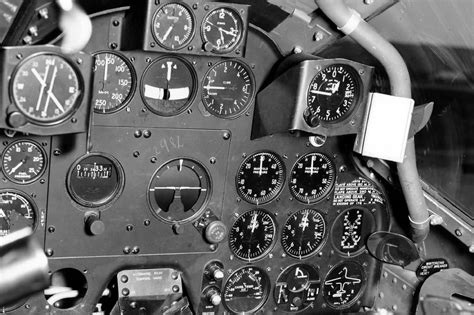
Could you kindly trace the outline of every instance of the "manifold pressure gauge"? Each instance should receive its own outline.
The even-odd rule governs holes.
[[[18,109],[28,120],[45,125],[49,125],[61,122],[73,114],[80,104],[82,93],[82,80],[73,66],[64,58],[55,54],[47,54],[45,53],[32,56],[26,59],[18,66],[13,75],[11,82],[11,88],[13,100]]]
[[[244,160],[239,168],[236,178],[236,184],[239,195],[245,200],[251,203],[259,205],[270,201],[277,196],[283,187],[285,175],[284,165],[280,158],[276,154],[269,152],[259,152],[248,157]]]
[[[153,18],[152,27],[153,35],[158,44],[168,50],[177,50],[182,48],[188,44],[192,38],[194,33],[194,17],[190,10],[186,5],[179,3],[167,3],[160,7],[156,12]]]
[[[46,154],[42,147],[35,142],[28,140],[20,140],[11,143],[6,147],[2,156],[2,167],[4,174],[9,180],[18,184],[28,184],[33,182],[43,175],[47,165]]]
[[[349,65],[341,64],[334,64],[327,67],[318,72],[311,82],[307,94],[307,109],[305,119],[311,125],[317,125],[319,121],[330,123],[338,122],[348,116],[357,104],[360,96],[360,79],[356,70]]]
[[[238,13],[232,9],[225,7],[221,7],[212,11],[205,17],[201,27],[201,34],[204,45],[204,49],[207,51],[211,51],[217,53],[226,53],[232,51],[239,43],[243,34],[243,24],[242,19]]]

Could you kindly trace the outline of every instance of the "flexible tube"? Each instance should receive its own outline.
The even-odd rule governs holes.
[[[339,29],[344,31],[376,58],[379,60],[384,67],[389,77],[392,95],[407,98],[411,98],[411,85],[409,73],[406,65],[403,59],[396,49],[386,40],[372,27],[362,19],[357,20],[358,24],[354,22],[356,12],[347,7],[343,0],[315,0],[315,2],[325,15],[337,25]],[[429,215],[420,182],[416,164],[415,144],[414,138],[410,138],[407,142],[405,157],[403,163],[398,163],[397,166],[400,183],[407,203],[412,234],[412,239],[416,242],[421,242],[426,238],[429,232],[430,224]]]

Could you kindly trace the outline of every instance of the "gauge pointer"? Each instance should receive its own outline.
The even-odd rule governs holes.
[[[20,167],[24,164],[24,160],[23,160],[19,163],[13,168],[12,169],[9,173],[10,176],[12,173],[13,173]]]
[[[104,84],[107,80],[108,70],[108,59],[106,54],[105,59],[105,63],[104,76],[103,81],[104,79]]]
[[[322,91],[316,90],[311,90],[310,92],[314,94],[317,94],[327,96],[332,96],[333,93],[329,92]]]
[[[45,75],[44,78],[41,78],[41,77],[37,71],[33,67],[32,71],[37,80],[39,81],[42,87],[40,91],[39,97],[38,100],[36,107],[36,111],[38,111],[40,106],[41,100],[43,96],[46,85],[45,81],[47,77],[49,70],[49,63],[46,67]]]
[[[48,91],[47,93],[49,97],[50,96],[54,103],[57,107],[60,110],[64,113],[65,111],[63,107],[57,99],[55,95],[51,92]]]
[[[251,221],[251,233],[253,233],[258,226],[257,217],[259,215],[255,214],[254,214]]]
[[[54,68],[52,77],[51,82],[49,88],[47,92],[48,96],[45,103],[45,109],[44,107],[43,113],[47,114],[47,111],[51,97],[52,93],[52,89],[53,89],[56,77],[57,71],[57,67],[55,66]]]
[[[163,41],[167,41],[166,40],[171,32],[173,28],[173,25],[171,25],[165,33],[163,37]]]
[[[225,33],[225,34],[235,37],[238,35],[236,33],[232,31],[228,31],[224,29],[220,28],[219,29],[220,31]]]
[[[212,86],[209,85],[202,87],[207,90],[213,90],[211,89],[218,90],[225,90],[228,88],[221,86]]]

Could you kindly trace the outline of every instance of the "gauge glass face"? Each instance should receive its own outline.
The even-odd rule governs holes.
[[[276,282],[274,293],[274,299],[279,309],[288,312],[297,312],[302,311],[310,307],[315,302],[320,290],[320,286],[321,282],[318,270],[312,266],[307,264],[296,264],[285,269],[279,276]]]
[[[342,64],[335,64],[325,68],[318,73],[312,80],[309,87],[307,97],[307,104],[311,117],[326,122],[336,122],[343,119],[350,114],[357,103],[360,95],[359,86],[359,78],[357,72],[350,66]]]
[[[40,145],[30,140],[21,140],[11,143],[6,147],[2,156],[2,165],[5,176],[11,181],[20,184],[29,184],[41,177],[45,170],[47,164],[46,161],[46,154]]]
[[[276,154],[268,152],[262,152],[260,153],[255,153],[244,160],[239,169],[236,178],[237,191],[242,198],[248,202],[259,205],[270,201],[277,196],[283,187],[285,175],[284,165],[280,158]]]
[[[14,101],[21,113],[25,115],[28,119],[41,123],[48,124],[59,122],[71,115],[75,110],[79,102],[81,94],[81,88],[78,75],[69,63],[63,58],[57,55],[47,54],[42,54],[27,59],[21,63],[16,71],[12,80],[12,89]]]
[[[324,296],[327,303],[332,307],[340,309],[349,307],[354,304],[361,294],[365,283],[365,273],[361,265],[352,261],[347,261],[337,265],[331,269],[327,275],[323,286]]]
[[[283,229],[281,238],[282,246],[286,253],[291,256],[300,259],[306,258],[316,253],[322,246],[325,239],[326,231],[326,224],[322,215],[317,211],[313,209],[303,209],[292,214],[287,220]]]
[[[229,245],[234,255],[241,259],[249,261],[253,261],[263,257],[271,250],[276,232],[276,227],[273,217],[267,211],[260,209],[254,209],[246,212],[236,219],[229,234]]]
[[[208,112],[219,118],[234,118],[241,115],[250,105],[253,99],[255,89],[255,85],[253,75],[246,65],[239,61],[235,60],[227,60],[215,64],[207,73],[204,79],[202,87],[202,101]]]
[[[33,231],[36,226],[36,221],[37,217],[35,208],[32,202],[25,194],[11,190],[0,190],[0,237],[19,230],[26,227],[30,227]]]
[[[154,15],[152,28],[154,37],[159,44],[161,46],[169,50],[177,50],[182,48],[188,44],[194,33],[194,19],[192,13],[185,5],[177,3],[168,3],[159,8]]]
[[[349,257],[349,256],[353,256],[361,252],[365,249],[366,239],[375,229],[375,224],[373,215],[368,210],[360,208],[352,208],[354,209],[349,209],[340,214],[336,219],[332,228],[332,240],[334,246],[339,253]]]
[[[234,313],[250,313],[255,312],[263,306],[269,294],[270,288],[270,281],[265,272],[261,269],[256,267],[249,266],[238,269],[230,275],[225,284],[223,292],[224,302],[228,310]]]
[[[113,200],[119,193],[123,186],[123,171],[117,161],[111,157],[100,154],[91,154],[81,158],[71,166],[68,176],[68,187],[71,197],[78,203],[86,207],[96,207],[101,206]]]
[[[296,199],[304,203],[310,204],[320,200],[326,196],[333,186],[335,179],[335,168],[332,162],[326,155],[319,153],[310,153],[298,159],[293,168],[290,175],[290,191]]]
[[[148,190],[148,199],[151,210],[157,217],[167,223],[183,223],[188,222],[198,216],[204,209],[210,195],[211,185],[209,176],[205,168],[199,163],[189,159],[182,158],[170,161],[158,169],[152,177]]]
[[[172,116],[177,115],[187,109],[193,99],[195,92],[196,76],[191,66],[185,60],[175,57],[166,57],[154,61],[145,71],[141,81],[141,92],[146,106],[154,113],[163,116]]]
[[[126,58],[116,53],[106,52],[102,52],[94,55],[95,64],[93,70],[94,73],[92,103],[94,107],[94,112],[98,113],[107,114],[118,111],[126,105],[132,96],[135,85],[135,73],[132,66]]]
[[[205,18],[201,27],[202,38],[205,44],[204,49],[218,53],[225,53],[234,49],[239,43],[241,39],[243,31],[243,23],[239,14],[230,8],[219,8],[210,12]]]

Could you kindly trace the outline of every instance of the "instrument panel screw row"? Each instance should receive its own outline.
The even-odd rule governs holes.
[[[128,277],[126,275],[122,275],[120,279],[122,283],[127,283],[128,281]]]
[[[54,254],[54,250],[50,248],[49,247],[46,251],[46,255],[49,257],[53,256]]]
[[[120,21],[116,20],[114,20],[112,24],[114,24],[112,25],[116,27],[120,25]]]
[[[133,153],[133,157],[138,158],[140,155],[141,154],[137,151],[134,151]]]
[[[55,231],[55,227],[53,226],[49,226],[48,229],[49,234],[50,233],[54,233]]]
[[[174,285],[172,288],[172,291],[175,293],[179,292],[180,290],[178,285]]]
[[[143,136],[146,138],[150,138],[151,136],[151,131],[149,130],[144,130],[143,132]]]
[[[461,237],[463,234],[461,230],[462,229],[456,229],[455,232],[456,236]]]
[[[151,163],[156,163],[157,162],[157,158],[156,157],[152,157],[150,160]]]
[[[230,137],[231,137],[229,132],[224,132],[223,135],[223,139],[226,140],[230,139]]]
[[[134,254],[138,254],[140,251],[139,247],[138,246],[134,246],[132,250],[133,255]]]
[[[144,221],[144,225],[147,226],[149,226],[151,223],[151,221],[147,219]]]
[[[134,135],[135,138],[140,138],[142,135],[142,131],[140,130],[135,130]]]
[[[123,288],[122,291],[122,295],[124,296],[128,296],[130,292],[128,288]]]
[[[131,250],[129,246],[127,246],[123,248],[123,253],[125,254],[129,254]]]
[[[126,226],[126,230],[128,231],[132,231],[133,229],[133,225],[130,225],[130,224]]]
[[[216,164],[216,160],[217,161],[215,157],[211,157],[210,160],[210,164]]]

